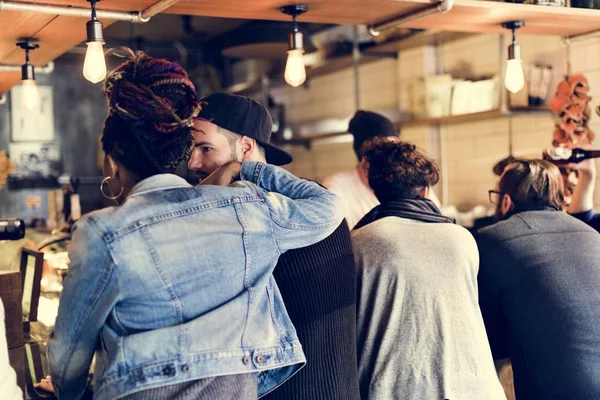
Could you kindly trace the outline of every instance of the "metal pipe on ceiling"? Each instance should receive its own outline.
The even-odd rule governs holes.
[[[403,24],[412,21],[424,18],[439,13],[444,14],[451,10],[453,6],[453,0],[442,0],[440,1],[429,5],[418,10],[372,24],[367,27],[372,36],[377,36],[384,31],[397,28]]]
[[[66,16],[86,18],[90,19],[90,9],[64,6],[44,5],[0,0],[0,11],[11,11]],[[103,19],[130,22],[135,23],[143,23],[148,22],[150,18],[165,10],[176,3],[181,0],[161,0],[142,11],[128,12],[104,10],[97,10],[97,18]]]
[[[39,67],[35,67],[35,73],[37,74],[46,75],[51,74],[54,70],[54,62],[49,62],[47,65]],[[0,72],[21,72],[23,66],[19,65],[6,65],[0,64]]]

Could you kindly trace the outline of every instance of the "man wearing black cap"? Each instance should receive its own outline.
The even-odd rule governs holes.
[[[356,400],[360,398],[358,384],[356,344],[356,273],[348,224],[344,221],[331,236],[312,246],[287,252],[280,257],[274,275],[291,319],[296,329],[307,358],[307,365],[278,389],[263,398],[270,400],[285,399],[304,400]],[[194,141],[195,145],[188,167],[196,172],[204,184],[230,184],[230,177],[225,174],[211,174],[230,161],[258,161],[278,165],[286,165],[293,160],[290,154],[269,143],[272,129],[272,119],[266,109],[260,104],[251,99],[226,93],[216,93],[203,100],[207,103],[203,108],[195,125]]]
[[[360,164],[354,169],[335,174],[326,178],[322,184],[339,196],[346,206],[346,218],[351,229],[370,211],[380,203],[369,186],[366,172],[360,163],[362,159],[361,148],[365,142],[377,137],[389,137],[391,141],[399,137],[399,133],[391,121],[382,115],[368,111],[358,110],[349,123],[348,132],[352,134],[354,138],[353,148]]]

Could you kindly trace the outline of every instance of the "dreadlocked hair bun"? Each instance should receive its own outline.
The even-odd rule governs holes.
[[[113,70],[107,77],[104,90],[109,110],[105,123],[102,141],[105,153],[112,155],[141,180],[153,175],[172,172],[190,156],[193,143],[192,124],[201,109],[201,104],[197,96],[194,86],[184,69],[176,63],[161,59],[153,58],[141,52],[134,55],[131,51],[131,59]]]

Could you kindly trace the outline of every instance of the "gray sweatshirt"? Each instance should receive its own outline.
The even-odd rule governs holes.
[[[353,232],[353,244],[359,276],[358,329],[358,353],[361,394],[363,399],[392,400],[400,399],[451,400],[505,400],[505,395],[497,377],[478,302],[477,277],[479,260],[477,246],[471,234],[462,227],[447,223],[428,223],[388,216]]]

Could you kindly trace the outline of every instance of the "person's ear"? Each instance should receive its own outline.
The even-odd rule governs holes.
[[[112,178],[117,184],[123,185],[126,178],[123,174],[124,171],[121,166],[112,155],[106,155],[105,160],[104,177],[108,176]]]
[[[243,136],[241,140],[241,144],[242,158],[244,161],[252,159],[253,155],[256,150],[257,143],[254,139],[244,136]]]
[[[509,194],[505,194],[502,196],[501,207],[501,211],[503,215],[507,215],[513,208],[514,204]]]
[[[110,177],[114,179],[118,172],[118,168],[119,170],[118,164],[113,156],[108,154],[105,154],[103,162],[102,170],[104,178],[105,177]]]

